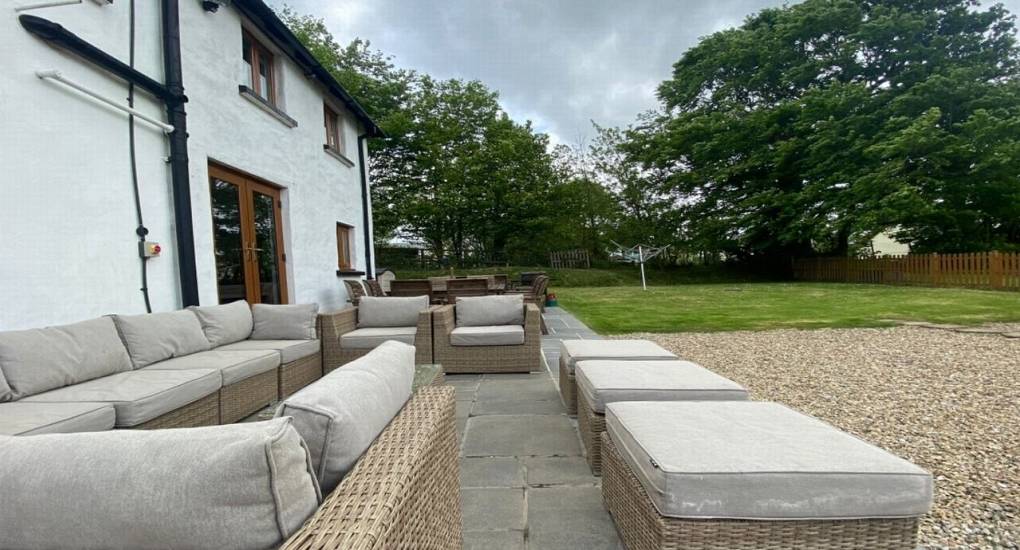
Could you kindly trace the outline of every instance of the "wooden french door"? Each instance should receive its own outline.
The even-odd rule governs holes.
[[[265,303],[280,304],[287,303],[287,290],[279,189],[246,175],[219,166],[209,165],[209,175],[219,302],[223,304],[245,298],[251,303]]]

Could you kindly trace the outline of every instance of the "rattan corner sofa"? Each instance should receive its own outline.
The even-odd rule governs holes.
[[[442,364],[445,373],[498,373],[531,372],[541,369],[541,313],[537,305],[524,303],[520,295],[460,297],[454,305],[439,306],[433,313],[434,349],[435,362]]]

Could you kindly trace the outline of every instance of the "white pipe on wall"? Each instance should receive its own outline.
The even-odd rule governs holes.
[[[49,0],[51,1],[39,2],[17,6],[14,8],[16,12],[19,12],[37,9],[53,7],[76,4],[81,4],[83,0]]]
[[[140,112],[133,108],[122,105],[116,101],[105,97],[73,81],[66,78],[57,70],[36,71],[37,78],[53,80],[58,82],[107,105],[134,116],[139,119],[147,122],[162,129],[166,133],[170,133],[174,131],[174,127]]]

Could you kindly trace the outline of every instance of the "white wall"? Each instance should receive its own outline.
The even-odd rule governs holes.
[[[110,313],[144,312],[128,151],[127,116],[34,76],[37,70],[54,69],[110,98],[126,98],[127,85],[77,58],[54,49],[24,30],[7,1],[0,13],[0,161],[0,331],[72,322]],[[322,91],[288,59],[278,59],[283,109],[299,123],[291,130],[237,94],[242,75],[240,18],[232,7],[207,15],[196,2],[181,2],[183,60],[188,116],[190,169],[200,296],[203,305],[217,302],[207,170],[209,159],[248,172],[282,187],[290,302],[318,302],[323,310],[341,307],[346,298],[336,271],[335,223],[339,221],[355,226],[354,253],[357,266],[364,267],[359,168],[346,166],[323,151]],[[148,262],[150,295],[155,312],[180,308],[167,142],[163,133],[140,121],[136,123],[137,157],[143,212],[151,239],[163,243],[163,255]],[[79,5],[38,10],[30,13],[56,21],[98,47],[124,61],[128,59],[128,2],[101,7],[86,1]],[[163,81],[159,2],[137,2],[137,68],[158,81]],[[164,121],[162,105],[138,92],[135,108]],[[347,116],[346,135],[350,160],[357,162],[355,123]]]
[[[216,303],[217,295],[207,166],[210,160],[248,173],[283,188],[283,218],[290,302],[295,303],[319,302],[321,310],[341,308],[347,299],[342,282],[337,276],[336,222],[355,226],[353,249],[355,267],[364,270],[364,244],[360,180],[356,145],[358,130],[351,114],[335,101],[331,103],[345,121],[343,129],[348,158],[356,164],[349,167],[324,151],[323,103],[324,91],[315,81],[305,78],[300,68],[282,54],[276,56],[277,97],[280,108],[299,125],[290,128],[240,95],[237,86],[245,81],[242,59],[242,20],[236,9],[221,9],[215,13],[203,12],[198,2],[182,2],[182,52],[188,116],[190,167],[200,296],[202,303]]]

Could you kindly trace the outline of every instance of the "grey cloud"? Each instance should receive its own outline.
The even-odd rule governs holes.
[[[556,140],[569,143],[591,136],[590,119],[602,125],[627,125],[640,112],[656,106],[655,87],[670,74],[672,64],[701,37],[741,23],[746,16],[765,7],[784,4],[782,0],[629,1],[583,0],[495,0],[491,1],[447,0],[434,2],[417,0],[287,0],[297,11],[324,18],[334,35],[343,43],[357,36],[371,40],[374,46],[395,57],[399,66],[420,70],[437,77],[479,79],[500,92],[504,106],[516,120],[529,119]],[[1009,0],[1004,3],[1014,13],[1020,12],[1020,0]]]

